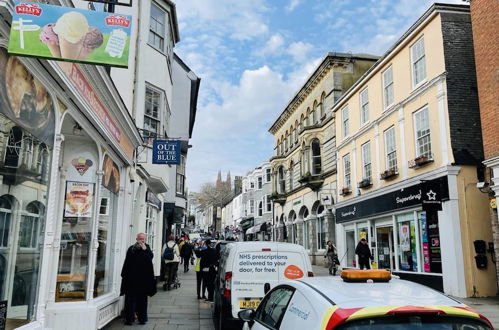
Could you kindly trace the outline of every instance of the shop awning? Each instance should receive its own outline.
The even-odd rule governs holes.
[[[267,231],[268,228],[270,228],[270,224],[266,223],[262,223],[251,227],[246,230],[246,234],[254,234],[259,232],[263,232]]]
[[[168,191],[167,185],[166,184],[161,177],[152,176],[148,176],[146,180],[147,180],[147,184],[150,189],[156,194],[163,193]]]

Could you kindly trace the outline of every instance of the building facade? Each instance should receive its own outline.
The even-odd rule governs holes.
[[[499,37],[497,33],[492,33],[499,25],[499,19],[496,14],[499,10],[499,2],[491,0],[474,0],[470,2],[476,70],[484,150],[485,159],[484,163],[487,167],[485,178],[481,187],[482,192],[489,194],[491,206],[489,210],[493,233],[493,242],[487,242],[486,253],[495,255],[496,260],[499,255],[499,222],[497,208],[497,202],[499,194],[499,123],[496,118],[499,107],[499,82],[497,75],[499,64]],[[499,262],[495,262],[496,274],[499,288]]]
[[[273,201],[273,235],[275,240],[302,244],[308,250],[314,264],[322,264],[324,259],[322,256],[327,240],[334,240],[333,198],[336,194],[336,136],[335,119],[330,109],[346,90],[373,65],[377,57],[366,55],[356,55],[336,53],[329,53],[292,99],[272,126],[269,131],[275,138],[275,154],[270,160],[273,186],[271,197]]]
[[[490,242],[492,237],[486,196],[478,190],[476,184],[483,179],[483,154],[472,42],[469,6],[435,4],[396,42],[370,70],[347,91],[333,107],[336,119],[338,172],[338,201],[336,208],[338,252],[343,267],[354,267],[358,264],[355,255],[355,246],[362,237],[367,239],[378,268],[388,268],[402,278],[420,282],[458,297],[487,296],[496,294],[495,270],[489,256],[484,256],[476,250],[481,241]]]

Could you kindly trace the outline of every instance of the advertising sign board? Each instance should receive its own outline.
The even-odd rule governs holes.
[[[165,164],[180,165],[180,157],[181,141],[176,140],[154,140],[153,145],[153,157],[152,164]]]
[[[93,11],[69,7],[57,6],[16,0],[11,29],[8,52],[12,54],[37,57],[74,62],[78,62],[121,67],[128,67],[129,50],[132,18],[126,15]]]

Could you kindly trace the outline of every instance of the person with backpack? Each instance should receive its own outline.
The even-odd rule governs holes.
[[[178,267],[180,259],[179,247],[175,241],[175,237],[171,234],[167,243],[163,247],[162,254],[162,258],[165,264],[165,282],[163,286],[163,290],[170,290],[171,286],[174,281],[177,274]]]
[[[189,261],[193,254],[192,247],[189,241],[183,241],[185,242],[181,248],[180,251],[181,258],[183,259],[184,267],[184,273],[189,271]]]
[[[216,270],[217,258],[217,253],[215,249],[211,247],[211,241],[206,239],[205,244],[206,248],[201,253],[201,258],[200,267],[203,274],[203,280],[202,278],[203,283],[206,283],[206,287],[208,292],[208,297],[205,301],[213,302],[214,296],[214,284],[217,268]]]

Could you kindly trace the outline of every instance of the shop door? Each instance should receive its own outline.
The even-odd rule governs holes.
[[[393,233],[393,229],[391,225],[387,227],[380,227],[376,228],[377,247],[377,251],[378,269],[394,269],[395,264],[394,261],[394,256]]]
[[[346,244],[346,249],[347,247],[346,256],[347,258],[346,263],[347,267],[356,267],[356,259],[355,250],[356,246],[355,233],[354,231],[347,231],[345,232]]]

